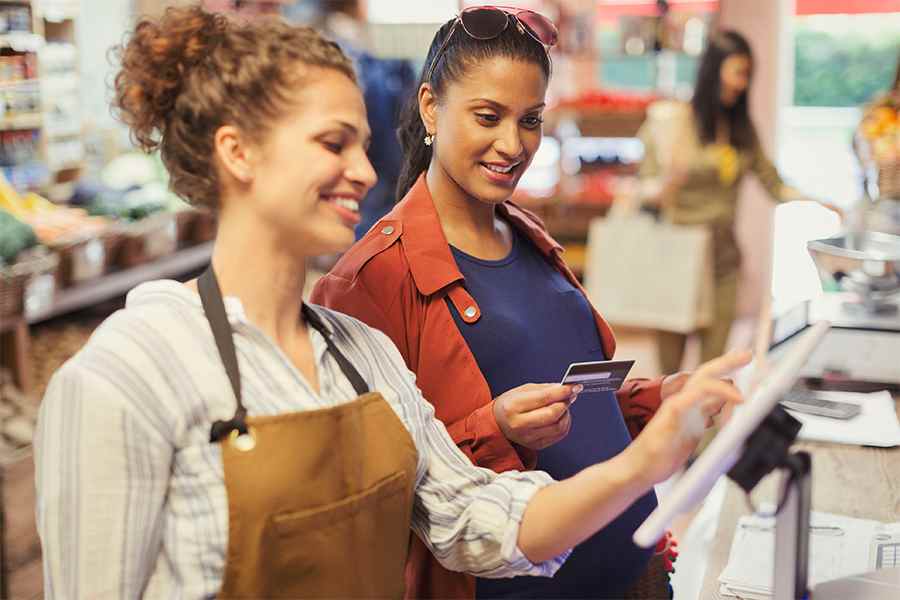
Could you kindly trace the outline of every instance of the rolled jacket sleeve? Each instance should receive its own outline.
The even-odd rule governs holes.
[[[526,469],[534,469],[537,463],[537,452],[533,450],[513,443],[507,439],[496,420],[494,413],[494,403],[492,402],[475,410],[465,418],[449,425],[447,429],[451,437],[458,446],[474,464],[499,472]]]

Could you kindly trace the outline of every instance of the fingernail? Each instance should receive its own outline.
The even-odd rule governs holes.
[[[581,384],[576,384],[573,389],[573,393],[576,395],[581,393],[585,387]]]

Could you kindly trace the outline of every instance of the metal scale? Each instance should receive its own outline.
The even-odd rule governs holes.
[[[860,217],[848,233],[837,237],[808,242],[808,250],[814,261],[825,290],[836,290],[808,303],[805,317],[808,323],[824,319],[832,323],[832,327],[799,375],[832,387],[859,389],[870,387],[900,387],[900,200],[882,199],[877,202],[869,202],[858,212]],[[791,318],[798,321],[801,308],[782,325],[789,326]]]

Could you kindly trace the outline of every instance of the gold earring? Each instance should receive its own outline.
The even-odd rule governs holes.
[[[434,134],[427,134],[424,139],[424,141],[425,145],[430,147],[433,144],[435,136]]]

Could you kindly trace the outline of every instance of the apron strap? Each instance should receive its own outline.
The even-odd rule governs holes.
[[[224,366],[237,402],[237,408],[234,416],[226,421],[216,420],[211,427],[210,442],[214,444],[236,430],[241,436],[248,433],[246,418],[247,412],[242,401],[239,367],[233,340],[233,332],[229,322],[218,282],[211,264],[198,279],[198,287],[204,311],[210,324],[220,358]],[[369,392],[369,387],[358,371],[336,346],[331,338],[331,333],[316,313],[307,304],[302,303],[301,313],[309,325],[321,334],[326,344],[327,350],[337,362],[339,367],[356,392],[360,396]]]
[[[198,279],[198,287],[204,311],[210,324],[217,348],[228,377],[237,402],[237,408],[234,416],[228,421],[216,420],[211,427],[210,442],[215,443],[227,436],[235,429],[242,435],[247,434],[248,430],[245,420],[247,411],[243,405],[240,381],[240,373],[233,338],[232,329],[229,322],[218,282],[211,265]]]
[[[319,316],[305,303],[303,303],[301,313],[308,323],[321,334],[325,341],[328,350],[337,363],[344,375],[350,382],[356,392],[359,396],[369,393],[370,389],[365,381],[354,366],[336,346],[331,338],[331,333],[324,324]]]

